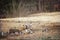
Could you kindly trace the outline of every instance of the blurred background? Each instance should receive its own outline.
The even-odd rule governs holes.
[[[32,14],[36,14],[39,13],[39,14],[43,12],[45,13],[46,12],[59,12],[60,10],[60,0],[0,0],[0,18],[6,18],[19,17],[25,17]]]

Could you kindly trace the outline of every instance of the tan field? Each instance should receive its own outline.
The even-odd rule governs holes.
[[[44,13],[42,14],[41,15],[39,14],[39,15],[38,14],[36,15],[36,14],[33,14],[32,16],[31,15],[27,17],[20,17],[20,18],[6,18],[6,19],[0,19],[1,20],[2,28],[1,29],[3,32],[8,32],[10,28],[11,29],[12,27],[13,29],[15,28],[21,30],[22,31],[26,28],[23,25],[25,25],[25,24],[32,24],[31,28],[32,27],[32,31],[34,32],[32,34],[22,34],[17,36],[10,36],[10,35],[8,35],[7,40],[11,39],[14,40],[14,39],[21,39],[21,40],[24,40],[25,39],[25,40],[42,40],[47,38],[47,40],[48,40],[48,38],[55,39],[55,36],[57,36],[57,38],[59,39],[57,35],[59,34],[60,21],[59,21],[60,20],[60,15],[59,12],[58,13],[54,13],[50,15],[49,13],[44,14]],[[38,15],[38,16],[37,15]]]

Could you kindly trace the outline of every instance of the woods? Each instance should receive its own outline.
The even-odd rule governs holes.
[[[47,12],[51,12],[60,11],[60,1],[58,0],[0,0],[0,18],[3,17],[4,18],[5,17],[16,17],[14,16],[19,17],[25,16],[35,13]],[[9,15],[10,15],[11,16],[9,16]]]

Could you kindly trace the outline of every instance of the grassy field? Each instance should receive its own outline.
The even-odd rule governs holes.
[[[60,28],[60,21],[59,20],[60,20],[59,16],[60,17],[60,14],[58,13],[55,14],[54,12],[53,14],[48,14],[47,12],[46,14],[43,13],[43,14],[41,14],[40,16],[38,14],[36,15],[36,14],[33,14],[34,15],[34,17],[30,15],[30,17],[21,17],[21,18],[6,18],[6,19],[0,19],[2,24],[2,31],[7,32],[10,28],[13,28],[16,27],[17,29],[19,29],[19,30],[22,29],[23,25],[25,25],[25,24],[31,24],[32,25],[31,27],[32,27],[32,31],[34,32],[32,34],[22,34],[20,35],[19,33],[18,35],[14,35],[14,36],[8,35],[5,39],[1,39],[1,40],[60,40],[60,31],[59,28]],[[38,16],[37,16],[38,15]]]

